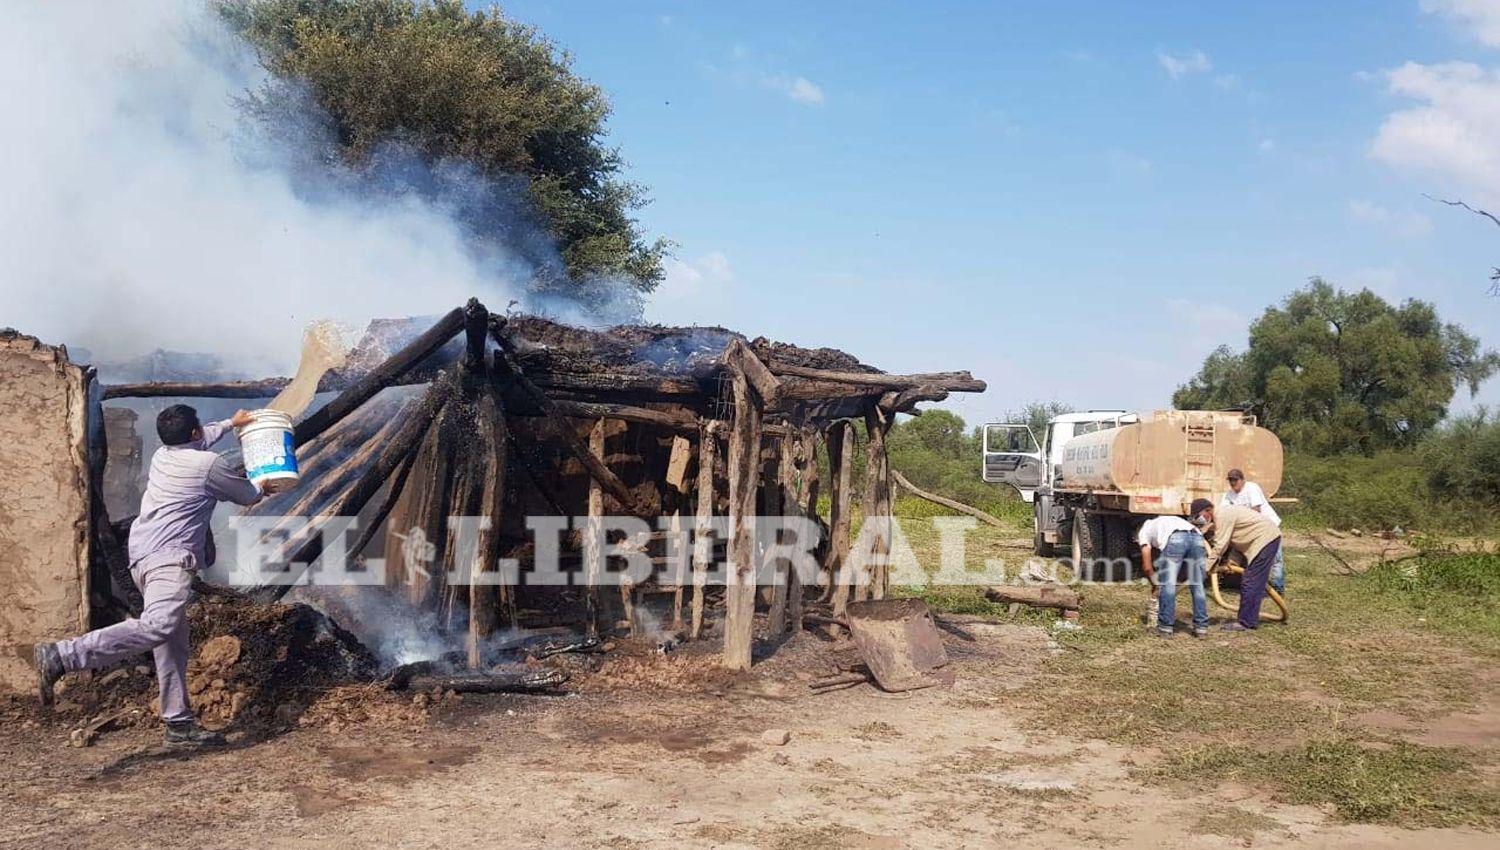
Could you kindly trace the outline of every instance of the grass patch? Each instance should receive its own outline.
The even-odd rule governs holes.
[[[1441,631],[1473,638],[1493,652],[1500,652],[1500,552],[1478,551],[1429,551],[1411,559],[1377,564],[1364,574],[1363,580],[1381,593],[1422,614],[1428,625]]]
[[[1482,691],[1484,658],[1476,658],[1469,641],[1426,625],[1414,599],[1453,600],[1495,595],[1482,563],[1453,564],[1421,573],[1422,589],[1414,590],[1390,575],[1339,576],[1332,558],[1322,552],[1296,549],[1289,552],[1290,624],[1267,624],[1253,634],[1164,640],[1151,636],[1142,619],[1146,591],[1139,585],[1091,585],[1083,587],[1082,632],[1058,632],[1054,639],[1071,650],[1049,660],[1038,677],[1007,699],[1021,702],[1012,709],[1043,729],[1134,746],[1170,743],[1169,750],[1189,749],[1154,769],[1160,777],[1205,783],[1232,778],[1268,788],[1286,802],[1332,805],[1342,819],[1399,823],[1405,826],[1468,824],[1499,826],[1500,789],[1480,781],[1474,767],[1494,754],[1427,748],[1361,727],[1356,718],[1369,710],[1395,711],[1418,720],[1472,709]],[[1452,620],[1454,632],[1475,636],[1472,615]],[[1209,603],[1212,618],[1223,622],[1234,615]],[[1188,617],[1188,594],[1179,594],[1179,620]],[[1225,830],[1235,824],[1204,824]]]
[[[1345,738],[1315,740],[1293,749],[1268,752],[1245,746],[1204,746],[1173,756],[1145,773],[1156,778],[1198,786],[1207,781],[1242,780],[1272,787],[1276,800],[1289,804],[1329,806],[1340,820],[1397,824],[1404,827],[1436,827],[1469,826],[1489,829],[1500,825],[1500,799],[1493,788],[1483,787],[1470,757],[1460,752],[1399,742],[1389,747],[1373,747]]]

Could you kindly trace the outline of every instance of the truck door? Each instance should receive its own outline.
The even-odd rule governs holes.
[[[1029,427],[1024,424],[988,424],[983,429],[983,464],[982,477],[985,482],[1008,484],[1016,488],[1027,502],[1032,501],[1036,488],[1042,484],[1044,465],[1041,448]]]

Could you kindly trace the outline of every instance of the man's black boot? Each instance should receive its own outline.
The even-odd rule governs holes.
[[[225,739],[221,733],[203,728],[193,720],[171,721],[166,722],[165,743],[169,745],[194,747],[201,746],[215,746],[225,744]]]
[[[34,646],[33,654],[38,686],[38,697],[43,706],[51,706],[54,702],[54,685],[66,672],[59,652],[55,643],[39,643]]]

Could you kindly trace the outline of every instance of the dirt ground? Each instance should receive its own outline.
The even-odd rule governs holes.
[[[1093,735],[1088,715],[1076,717],[1076,731],[1039,723],[1035,690],[1057,659],[1079,651],[1038,623],[966,623],[946,638],[956,676],[952,687],[893,695],[865,687],[812,696],[805,682],[852,652],[805,632],[746,675],[716,672],[709,647],[613,659],[566,697],[491,696],[441,699],[419,710],[410,695],[367,693],[361,722],[316,722],[189,757],[160,750],[158,729],[144,724],[105,734],[93,748],[70,748],[67,722],[25,719],[12,704],[0,736],[0,846],[89,848],[648,847],[993,847],[1147,847],[1492,848],[1496,835],[1468,829],[1420,830],[1340,822],[1327,808],[1281,804],[1267,791],[1226,781],[1192,788],[1153,780],[1148,770],[1174,742],[1128,746]],[[1500,735],[1500,702],[1492,694],[1448,715],[1422,718],[1375,704],[1363,721],[1390,734],[1451,744],[1454,735],[1492,752]],[[768,729],[790,733],[784,745]]]

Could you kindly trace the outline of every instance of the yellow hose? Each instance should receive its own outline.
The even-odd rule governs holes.
[[[1221,573],[1243,576],[1244,568],[1227,562],[1220,564],[1209,571],[1212,597],[1217,605],[1228,610],[1237,610],[1238,606],[1229,604],[1222,596],[1219,579]],[[1262,606],[1260,613],[1260,620],[1285,623],[1288,619],[1288,608],[1284,599],[1269,583],[1266,588],[1267,597],[1275,604],[1280,613],[1270,613]]]

